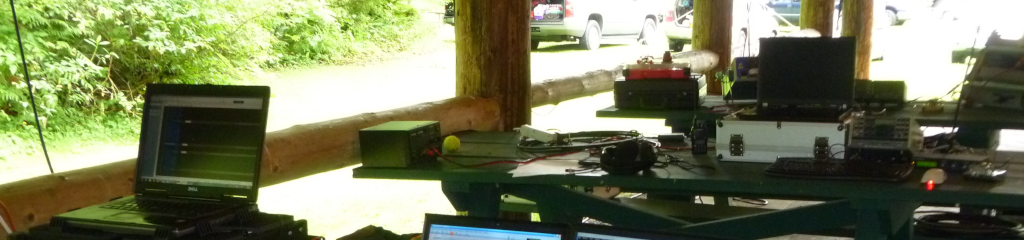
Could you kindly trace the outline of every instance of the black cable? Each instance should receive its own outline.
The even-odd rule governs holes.
[[[701,165],[688,162],[678,157],[672,155],[664,154],[662,155],[666,156],[669,160],[664,162],[658,161],[657,164],[662,164],[659,168],[664,168],[669,165],[673,165],[683,170],[700,174],[702,173],[692,171],[693,169],[700,168],[708,169],[713,171],[716,170],[713,166]]]
[[[765,206],[768,204],[767,200],[754,198],[733,197],[732,200],[749,204],[760,206]]]
[[[27,60],[25,56],[22,38],[20,33],[20,29],[15,9],[14,0],[10,0],[10,3],[14,25],[18,42],[24,69],[24,75],[28,88],[36,126],[45,158],[51,174],[54,173],[53,167],[49,157],[40,123],[35,100],[33,88],[28,70]]]
[[[961,93],[958,97],[956,103],[956,110],[955,108],[953,123],[951,128],[954,134],[958,131],[959,118],[959,114],[963,104],[963,94]],[[968,59],[963,80],[960,84],[960,86],[965,86],[968,79],[969,72],[975,61],[971,61]],[[980,34],[980,25],[976,30],[975,40],[971,47],[970,56],[974,56],[977,43],[977,35]]]
[[[914,229],[919,233],[926,236],[940,236],[947,237],[988,239],[997,238],[1012,238],[1017,239],[1021,238],[1023,226],[1019,223],[998,217],[974,214],[970,214],[938,211],[923,211],[918,213],[927,213],[930,215],[924,215],[915,219],[915,225]]]
[[[574,151],[581,151],[589,149],[615,145],[619,143],[638,140],[644,137],[636,131],[586,131],[581,132],[560,134],[557,135],[565,137],[563,142],[553,143],[544,142],[530,139],[520,141],[517,147],[520,150],[528,152],[551,152]],[[585,144],[572,144],[575,142],[582,142]]]
[[[840,151],[838,152],[837,152],[831,155],[831,158],[834,160],[836,160],[836,155],[838,155],[842,153],[845,153],[845,151]]]

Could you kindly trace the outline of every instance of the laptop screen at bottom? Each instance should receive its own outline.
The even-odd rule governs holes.
[[[429,239],[436,240],[561,240],[561,234],[507,230],[487,228],[469,227],[455,226],[436,224],[430,225],[429,235]]]
[[[519,221],[512,221],[461,216],[455,216],[427,214],[424,221],[423,240],[560,240],[567,239],[568,227],[564,225]]]

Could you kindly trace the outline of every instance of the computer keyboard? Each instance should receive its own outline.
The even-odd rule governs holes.
[[[149,212],[182,216],[200,216],[208,214],[221,209],[226,208],[226,205],[220,204],[213,204],[189,202],[131,199],[125,200],[113,202],[109,204],[101,206],[101,208],[114,209],[133,211]]]
[[[885,181],[893,182],[902,181],[907,178],[914,168],[913,164],[905,163],[879,163],[855,161],[836,160],[824,161],[816,161],[812,158],[779,158],[765,170],[766,174],[774,176],[811,179],[844,180]]]

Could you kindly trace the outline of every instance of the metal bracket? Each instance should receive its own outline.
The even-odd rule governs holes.
[[[743,135],[739,134],[734,134],[730,136],[729,148],[731,157],[732,156],[743,156],[744,154],[744,150]]]
[[[816,137],[814,141],[813,149],[814,149],[813,153],[815,160],[827,160],[831,157],[830,155],[830,151],[828,150],[829,146],[829,137]]]

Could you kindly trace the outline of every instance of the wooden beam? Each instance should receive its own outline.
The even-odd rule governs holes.
[[[613,89],[614,81],[621,76],[622,65],[613,68],[597,70],[578,75],[547,80],[542,82],[533,84],[531,88],[531,106],[536,107],[551,104],[555,104],[564,101],[609,91]],[[672,54],[674,63],[689,63],[693,72],[700,72],[712,69],[718,64],[719,59],[716,53],[705,50],[696,50],[685,52]]]
[[[457,97],[446,100],[427,103],[376,113],[368,113],[330,121],[295,126],[284,130],[268,133],[261,162],[260,186],[264,187],[287,181],[360,163],[357,130],[390,121],[403,120],[436,120],[441,122],[441,132],[446,133],[468,130],[493,131],[497,130],[498,102],[493,99],[468,97]],[[52,216],[67,211],[100,203],[131,194],[135,171],[135,158],[123,161],[87,168],[37,177],[0,185],[0,201],[9,209],[15,229],[23,230],[49,222]],[[6,233],[0,230],[0,239],[6,239]]]
[[[856,56],[855,79],[859,79],[866,80],[870,79],[870,67],[871,61],[872,43],[874,12],[874,0],[858,0],[854,1],[843,1],[842,12],[842,27],[841,36],[848,37],[856,37],[857,49]]]
[[[706,74],[709,80],[707,89],[708,95],[721,95],[722,91],[721,84],[715,76],[716,73],[725,70],[729,66],[731,61],[732,39],[733,0],[694,0],[693,50],[709,50],[718,55],[718,61],[716,67],[700,72]]]
[[[530,0],[465,0],[455,2],[456,84],[456,96],[475,96],[498,99],[500,108],[499,129],[507,132],[531,121],[530,91],[531,89],[530,66]]]
[[[808,0],[801,2],[800,19],[800,29],[807,29],[809,28],[817,30],[823,37],[832,37],[833,35],[834,21],[833,21],[835,9],[835,0]],[[856,1],[845,1],[848,2],[858,2]]]

